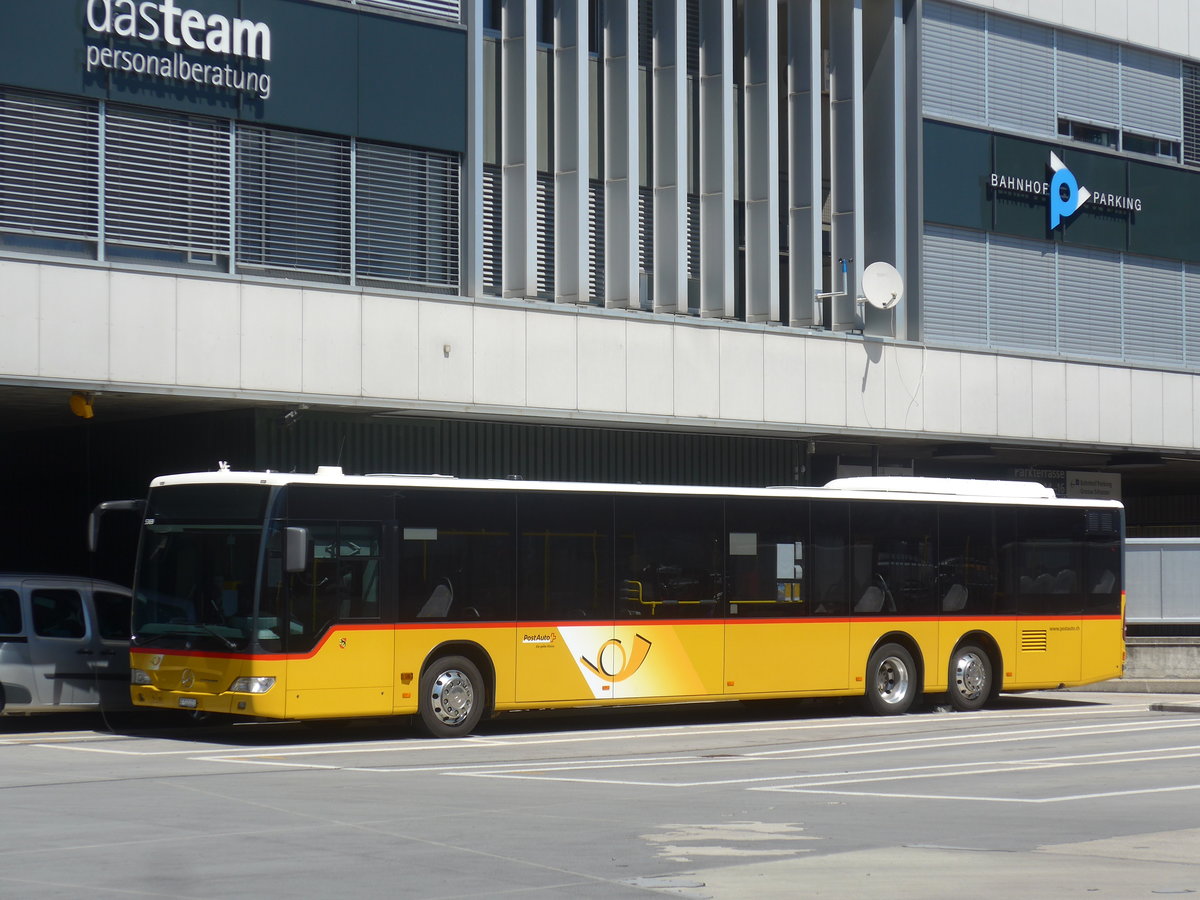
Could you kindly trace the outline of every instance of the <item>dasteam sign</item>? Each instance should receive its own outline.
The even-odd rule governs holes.
[[[110,36],[127,41],[165,45],[167,52],[147,51],[136,44],[126,47],[88,43],[85,54],[85,65],[88,72],[103,70],[140,75],[253,94],[264,100],[269,99],[271,86],[269,73],[242,70],[240,60],[271,60],[271,31],[266,23],[178,7],[173,0],[87,0],[85,17],[88,30],[96,36]],[[227,60],[198,62],[184,56],[186,50],[222,56]]]

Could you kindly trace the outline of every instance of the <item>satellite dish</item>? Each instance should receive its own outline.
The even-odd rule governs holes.
[[[886,262],[878,261],[867,266],[863,273],[861,281],[862,292],[867,302],[877,309],[888,310],[895,306],[903,295],[904,286],[902,277],[895,267]]]

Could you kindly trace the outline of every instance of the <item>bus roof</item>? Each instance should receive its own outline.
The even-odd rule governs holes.
[[[345,475],[340,467],[321,466],[315,474],[239,471],[223,467],[214,471],[158,476],[152,480],[151,487],[191,484],[222,484],[379,486],[421,488],[434,486],[455,489],[519,490],[594,493],[605,492],[710,496],[828,498],[1003,503],[1022,505],[1052,505],[1120,508],[1122,504],[1115,500],[1087,498],[1057,498],[1053,490],[1035,482],[899,476],[881,476],[840,478],[821,486],[727,487],[711,486],[543,481],[528,481],[517,478],[493,479],[470,479],[434,474],[385,474]]]

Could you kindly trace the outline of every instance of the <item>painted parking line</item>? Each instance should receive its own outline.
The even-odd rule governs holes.
[[[1117,727],[1113,724],[1021,730],[1017,733],[956,734],[898,742],[886,741],[794,748],[784,753],[780,751],[757,751],[749,753],[677,754],[542,761],[525,760],[505,763],[442,762],[432,765],[373,766],[321,763],[304,759],[314,755],[328,755],[323,751],[300,750],[291,752],[223,754],[195,758],[202,761],[270,767],[338,769],[376,774],[441,774],[450,776],[533,781],[570,781],[584,783],[679,788],[740,784],[746,785],[797,782],[795,771],[777,775],[676,780],[616,777],[616,773],[650,769],[672,771],[702,767],[738,767],[750,762],[794,765],[797,761],[834,760],[877,754],[936,751],[950,746],[1016,743],[1026,746],[1032,742],[1101,735],[1183,731],[1188,733],[1200,728],[1200,721],[1177,723],[1150,722]],[[1117,762],[1135,752],[1163,759],[1163,754],[1196,751],[1200,756],[1200,744],[1184,748],[1164,747],[1154,751],[1114,751],[1102,754],[1039,758],[1034,767],[1057,765],[1059,759],[1081,764],[1092,757]],[[947,770],[978,771],[979,763],[946,764]],[[1022,761],[994,761],[1008,770]],[[923,765],[905,768],[908,772],[925,771],[931,767]],[[380,748],[357,748],[354,753],[379,752]],[[898,768],[871,771],[899,772]],[[829,777],[823,773],[812,777]]]

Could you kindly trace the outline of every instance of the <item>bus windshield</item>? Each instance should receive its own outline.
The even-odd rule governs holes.
[[[158,489],[151,492],[139,554],[133,605],[133,645],[213,650],[243,650],[249,646],[254,635],[255,589],[268,488],[259,486],[233,485],[199,491],[189,484]]]

